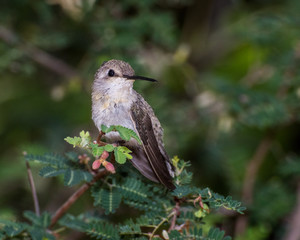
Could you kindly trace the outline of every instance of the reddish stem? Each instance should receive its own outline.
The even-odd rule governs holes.
[[[92,181],[81,186],[77,191],[73,193],[63,205],[59,207],[55,213],[52,218],[51,223],[49,228],[53,227],[56,223],[66,212],[77,200],[80,196],[84,193],[99,179],[103,177],[109,172],[104,169],[101,169],[94,177]]]
[[[40,210],[39,203],[37,195],[35,186],[32,174],[29,163],[28,162],[27,160],[26,162],[27,172],[30,185],[30,186],[32,193],[34,203],[35,211],[35,212],[37,216],[40,216]]]

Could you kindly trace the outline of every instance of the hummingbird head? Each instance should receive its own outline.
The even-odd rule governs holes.
[[[135,75],[135,73],[132,67],[127,63],[123,61],[119,60],[110,60],[103,62],[103,63],[98,70],[95,75],[95,84],[97,85],[108,86],[117,85],[130,86],[132,87],[134,81],[137,80],[144,80],[153,82],[157,82],[156,81],[155,79]]]

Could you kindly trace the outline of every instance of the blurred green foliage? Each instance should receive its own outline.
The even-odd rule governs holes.
[[[232,1],[153,0],[97,1],[68,1],[60,0],[52,1],[6,0],[0,2],[0,73],[0,136],[2,140],[0,148],[0,216],[12,219],[22,218],[22,211],[33,208],[22,154],[23,150],[37,155],[46,151],[61,152],[69,147],[63,140],[67,136],[73,135],[82,129],[91,130],[96,137],[96,130],[91,120],[90,88],[95,71],[103,61],[113,58],[129,61],[138,74],[156,78],[160,84],[137,83],[136,88],[153,107],[165,130],[165,143],[169,154],[191,161],[196,183],[241,200],[248,205],[247,229],[237,228],[240,217],[223,214],[218,218],[212,218],[211,223],[220,225],[228,235],[239,235],[238,239],[284,239],[292,229],[284,220],[292,217],[296,202],[296,187],[299,183],[300,95],[300,41],[299,20],[300,2],[296,0]],[[72,189],[61,188],[57,181],[43,181],[35,174],[36,183],[42,208],[51,212],[70,195]],[[90,204],[90,198],[83,198],[74,211],[78,213],[82,207]],[[60,192],[50,199],[49,191]]]

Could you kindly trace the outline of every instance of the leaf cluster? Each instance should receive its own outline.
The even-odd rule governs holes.
[[[67,152],[64,156],[56,154],[49,153],[42,155],[36,155],[28,154],[24,156],[27,161],[34,161],[45,166],[39,170],[39,175],[46,178],[50,177],[54,177],[60,175],[62,175],[64,179],[64,185],[68,186],[72,186],[77,184],[83,181],[88,182],[92,180],[92,174],[86,169],[85,165],[79,163],[79,155],[74,152]]]
[[[63,155],[54,154],[34,155],[29,154],[25,155],[26,161],[35,161],[43,166],[40,171],[40,177],[54,177],[62,174],[65,186],[72,186],[83,181],[92,185],[91,192],[95,208],[100,210],[99,214],[82,213],[78,217],[68,214],[58,222],[61,227],[73,229],[85,233],[95,239],[172,239],[230,239],[224,236],[224,232],[214,228],[207,233],[203,232],[202,221],[213,209],[217,210],[221,207],[242,213],[245,208],[241,206],[240,202],[234,200],[230,197],[221,196],[207,188],[201,189],[192,185],[192,174],[187,168],[191,165],[175,156],[172,160],[175,170],[175,181],[176,189],[171,193],[161,185],[151,182],[140,174],[128,163],[119,160],[123,158],[117,155],[121,153],[125,155],[125,160],[130,158],[130,149],[114,144],[106,144],[100,146],[92,141],[88,132],[82,131],[79,137],[66,138],[66,141],[76,147],[84,148],[93,157],[97,158],[105,151],[114,153],[114,157],[123,165],[117,168],[116,174],[108,175],[96,182],[92,182],[93,177],[97,172],[90,169],[87,154],[81,155],[74,152],[70,152]],[[46,231],[51,221],[50,214],[44,213],[40,218],[31,212],[25,212],[24,216],[31,221],[31,225],[24,223],[10,223],[5,225],[2,235],[10,237],[20,236],[25,233],[35,239],[39,236],[47,237],[52,232]],[[132,130],[117,126],[106,127],[102,125],[102,131],[106,134],[112,131],[117,131],[126,142],[132,138],[138,141],[138,137]],[[135,217],[130,216],[125,220],[113,222],[108,219],[117,213],[121,206],[125,209],[134,209],[139,214]],[[39,231],[34,230],[39,227]]]
[[[90,150],[92,154],[95,158],[99,158],[104,151],[110,152],[114,153],[115,160],[120,164],[124,164],[127,159],[132,159],[131,152],[131,150],[124,146],[118,146],[118,144],[101,143],[105,146],[101,146],[97,143],[92,142],[89,132],[81,131],[80,136],[70,137],[66,137],[65,140],[74,147],[78,147]],[[138,135],[132,130],[126,128],[122,126],[118,126],[113,125],[109,127],[102,125],[101,127],[102,133],[106,134],[113,131],[118,132],[120,138],[126,141],[133,139],[139,143],[137,144],[141,144],[141,141]]]
[[[0,239],[26,239],[31,238],[29,239],[36,240],[45,239],[54,240],[55,238],[47,229],[51,222],[51,216],[48,212],[44,212],[41,216],[38,216],[34,213],[30,211],[25,211],[24,216],[29,222],[16,222],[5,220],[0,220]]]

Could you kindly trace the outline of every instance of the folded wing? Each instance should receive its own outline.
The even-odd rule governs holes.
[[[172,181],[172,177],[170,174],[170,165],[169,160],[165,152],[162,153],[160,149],[163,149],[163,146],[159,146],[157,139],[154,132],[153,125],[151,119],[144,106],[142,102],[138,102],[132,106],[131,111],[131,117],[134,123],[136,131],[138,134],[143,144],[141,147],[140,151],[133,155],[132,161],[136,168],[138,168],[141,172],[144,175],[151,180],[157,182],[157,180],[171,190],[176,189]]]

